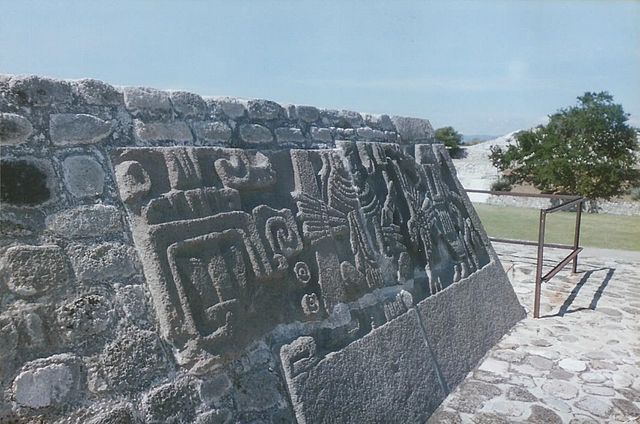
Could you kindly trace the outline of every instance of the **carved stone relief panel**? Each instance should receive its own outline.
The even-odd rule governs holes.
[[[206,147],[134,148],[116,150],[112,156],[120,195],[129,212],[135,243],[140,252],[163,335],[178,349],[180,362],[190,367],[201,361],[213,363],[238,352],[251,341],[283,323],[324,320],[339,305],[357,301],[369,293],[392,286],[408,290],[417,301],[444,288],[489,263],[489,256],[466,212],[462,197],[440,155],[428,145],[409,152],[396,144],[343,142],[334,150],[287,149],[266,151]],[[390,304],[381,309],[379,320],[362,313],[356,334],[362,334],[407,310]]]

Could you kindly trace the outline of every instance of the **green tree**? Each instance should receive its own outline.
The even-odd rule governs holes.
[[[595,93],[587,92],[578,98],[577,106],[561,109],[549,117],[549,123],[528,131],[522,131],[515,136],[516,142],[505,149],[495,146],[491,147],[490,159],[512,184],[529,182],[545,193],[578,194],[591,199],[606,199],[621,194],[640,179],[640,174],[635,167],[638,146],[636,129],[627,124],[628,115],[619,104],[614,103],[612,96],[606,92]]]
[[[462,135],[456,131],[452,126],[448,126],[446,127],[440,128],[435,131],[435,139],[439,142],[444,144],[449,150],[452,157],[457,156],[462,150],[460,146],[462,139]]]

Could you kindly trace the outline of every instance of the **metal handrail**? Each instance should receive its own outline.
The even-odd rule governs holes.
[[[566,200],[564,203],[544,209],[540,209],[538,239],[537,243],[529,241],[488,237],[492,241],[524,245],[537,245],[537,258],[533,317],[539,319],[540,311],[540,307],[541,287],[543,282],[547,282],[552,278],[570,262],[573,261],[572,272],[577,273],[578,255],[583,249],[579,246],[581,221],[582,205],[586,199],[581,196],[562,195],[552,194],[542,194],[466,189],[466,193],[478,193],[502,196],[525,197],[538,198],[561,199]],[[574,241],[573,245],[545,243],[546,215],[568,209],[577,204],[576,213],[576,218],[574,232]],[[557,264],[546,274],[542,275],[543,269],[544,247],[549,247],[571,249],[570,253]]]

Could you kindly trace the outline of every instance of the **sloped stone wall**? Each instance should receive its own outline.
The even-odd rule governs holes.
[[[1,209],[0,214],[0,422],[116,423],[337,422],[423,422],[488,349],[524,314],[441,145],[433,144],[433,130],[427,120],[318,109],[310,106],[283,106],[270,101],[203,97],[187,92],[168,92],[145,88],[117,88],[95,80],[62,81],[36,77],[0,76]]]

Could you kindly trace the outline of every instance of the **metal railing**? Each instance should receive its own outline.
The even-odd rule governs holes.
[[[488,237],[492,241],[524,245],[537,246],[537,256],[533,315],[535,319],[540,317],[540,300],[542,283],[548,282],[552,278],[570,262],[573,261],[572,272],[577,273],[578,255],[583,249],[579,246],[582,206],[586,198],[579,196],[544,194],[535,194],[512,192],[466,189],[466,193],[478,193],[503,196],[557,199],[566,201],[561,204],[544,209],[540,209],[538,236],[538,243],[530,241]],[[544,243],[545,237],[546,219],[547,215],[573,207],[576,206],[576,217],[574,231],[574,240],[573,245],[550,243]],[[560,248],[572,250],[569,254],[552,268],[550,271],[543,275],[544,247]]]

